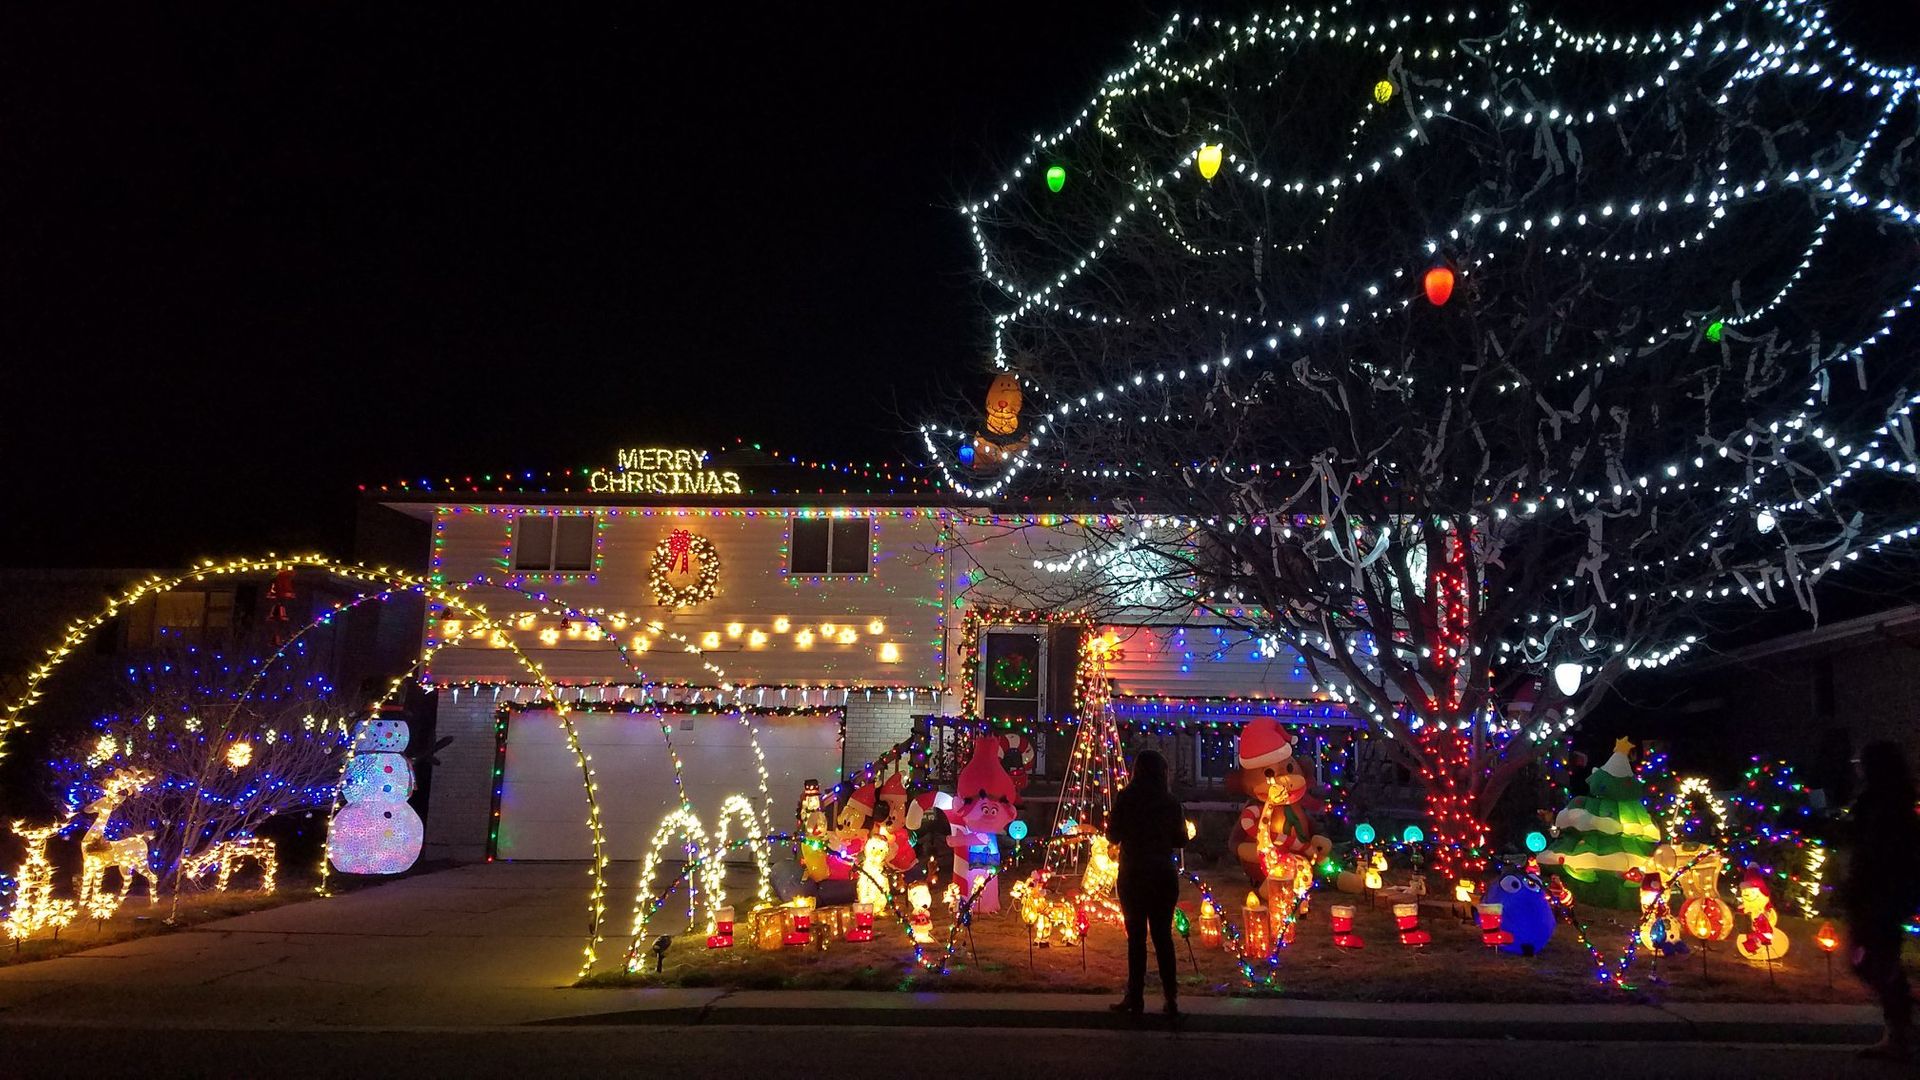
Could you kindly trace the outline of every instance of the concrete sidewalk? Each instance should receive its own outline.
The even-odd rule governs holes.
[[[738,991],[711,989],[570,989],[585,932],[585,869],[573,864],[491,864],[406,878],[334,898],[303,902],[47,961],[0,969],[0,1024],[225,1029],[465,1029],[565,1025],[835,1025],[1101,1029],[1125,1026],[1107,1010],[1108,998],[1081,995]],[[1863,1006],[1649,1005],[1426,1005],[1192,997],[1183,1031],[1417,1038],[1502,1038],[1604,1041],[1867,1042],[1877,1035],[1877,1011]],[[604,966],[616,961],[630,918],[632,873],[618,866],[608,904],[610,939],[602,951]],[[1162,1026],[1151,1013],[1143,1026]]]

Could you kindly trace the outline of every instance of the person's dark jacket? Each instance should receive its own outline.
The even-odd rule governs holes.
[[[1847,871],[1840,888],[1840,899],[1850,923],[1858,927],[1896,925],[1913,915],[1920,902],[1920,819],[1912,806],[1878,798],[1868,790],[1853,807]]]
[[[1177,880],[1174,852],[1184,847],[1187,837],[1183,807],[1169,792],[1130,784],[1115,796],[1108,831],[1108,839],[1120,845],[1119,876],[1122,881]]]

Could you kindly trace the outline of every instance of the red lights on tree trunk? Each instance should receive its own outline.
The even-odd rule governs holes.
[[[1455,278],[1454,272],[1446,265],[1436,265],[1426,272],[1423,283],[1426,297],[1435,306],[1445,305],[1453,293]]]

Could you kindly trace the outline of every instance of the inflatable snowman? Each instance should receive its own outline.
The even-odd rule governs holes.
[[[423,822],[407,801],[414,787],[412,765],[403,753],[409,743],[409,725],[405,720],[381,715],[363,722],[355,736],[353,757],[348,765],[342,791],[344,804],[331,821],[329,852],[332,864],[339,872],[359,874],[397,874],[409,869],[417,859],[423,843]]]

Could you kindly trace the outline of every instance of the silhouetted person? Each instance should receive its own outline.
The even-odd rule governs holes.
[[[1901,959],[1905,923],[1920,905],[1920,816],[1916,816],[1914,783],[1899,745],[1882,740],[1864,746],[1858,759],[1862,786],[1852,808],[1852,845],[1841,897],[1849,934],[1850,956],[1855,973],[1880,999],[1886,1030],[1881,1041],[1863,1053],[1878,1057],[1905,1058],[1911,1051],[1912,1001]]]
[[[1151,934],[1160,971],[1167,1016],[1177,1018],[1177,959],[1172,938],[1172,920],[1180,886],[1174,852],[1184,847],[1187,837],[1183,808],[1170,791],[1168,763],[1162,754],[1151,749],[1141,751],[1134,761],[1130,783],[1114,798],[1107,839],[1119,845],[1117,886],[1128,942],[1128,980],[1124,998],[1114,1009],[1136,1015],[1143,1011],[1147,937]]]

